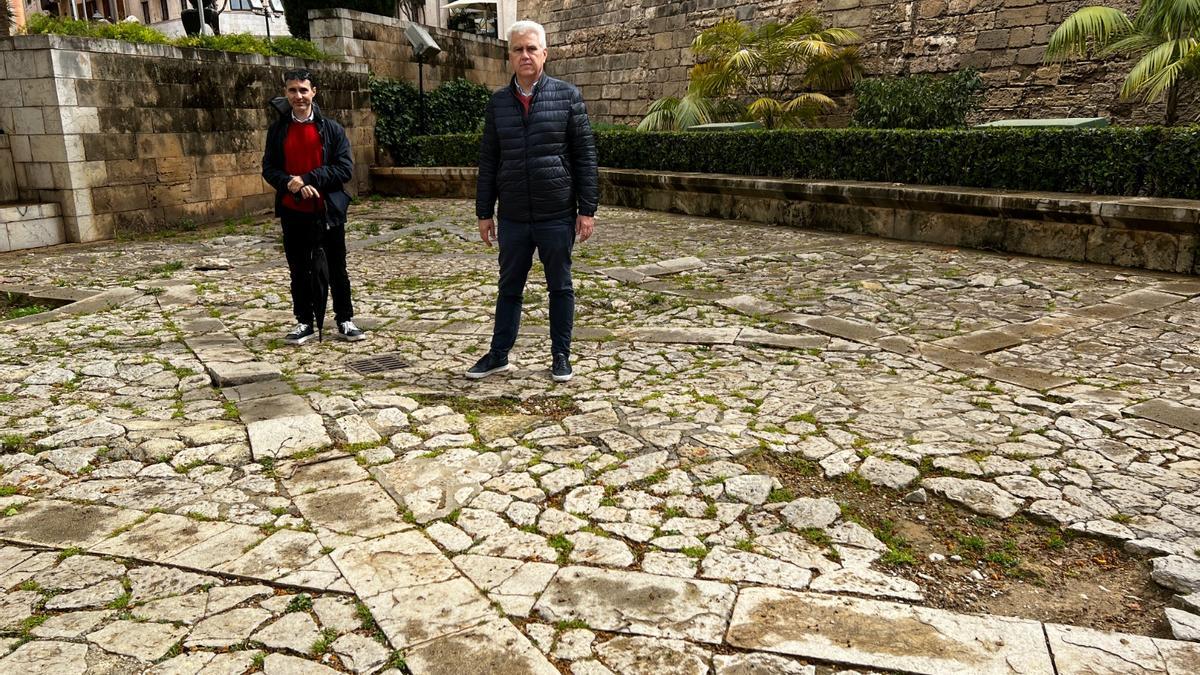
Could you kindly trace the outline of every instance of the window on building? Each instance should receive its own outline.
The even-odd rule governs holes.
[[[180,0],[180,5],[181,11],[189,8],[189,0]]]
[[[230,0],[229,7],[233,10],[249,11],[254,9],[254,8],[249,0]]]
[[[150,14],[150,5],[148,0],[142,0],[141,5],[142,12],[143,16],[143,24],[150,24],[152,20]]]
[[[167,20],[170,18],[170,14],[168,0],[159,0],[160,4],[161,16],[161,20]]]

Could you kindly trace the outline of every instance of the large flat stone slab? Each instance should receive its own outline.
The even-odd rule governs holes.
[[[320,448],[333,444],[325,429],[321,415],[314,413],[300,415],[283,417],[250,423],[247,428],[252,454],[255,460],[266,458],[283,458],[299,452]]]
[[[320,552],[321,546],[315,534],[284,529],[276,532],[240,556],[216,567],[215,571],[267,580],[276,579],[303,568],[321,556]]]
[[[22,645],[7,656],[0,659],[0,672],[25,675],[82,675],[88,668],[85,658],[88,651],[87,645],[60,641],[49,641],[37,640]]]
[[[1124,409],[1125,413],[1140,417],[1185,430],[1200,433],[1200,409],[1194,408],[1164,399],[1153,399]]]
[[[955,349],[974,354],[985,354],[1010,348],[1022,344],[1024,339],[1009,332],[1001,330],[984,330],[937,340],[934,344],[951,349]]]
[[[466,630],[497,618],[497,613],[483,594],[420,532],[408,531],[340,548],[331,554],[333,561],[360,600],[366,605],[395,648],[402,649]]]
[[[720,644],[737,588],[728,584],[617,570],[607,570],[583,567],[566,567],[557,572],[533,610],[549,621],[581,620],[594,629]]]
[[[395,502],[375,481],[365,480],[295,497],[294,501],[306,519],[319,528],[324,528],[343,533],[369,538],[408,529],[412,526],[404,522]]]
[[[705,267],[706,263],[698,258],[689,256],[680,258],[666,260],[634,267],[632,270],[643,275],[652,277],[679,273]]]
[[[199,521],[182,516],[158,513],[115,537],[109,538],[93,548],[94,552],[153,561],[165,561],[191,547],[201,543],[230,529],[232,525],[227,523]]]
[[[830,337],[823,335],[798,335],[774,333],[752,328],[744,328],[734,342],[740,345],[754,345],[772,347],[784,349],[822,349],[827,347],[830,341]]]
[[[889,602],[815,594],[760,587],[741,590],[726,639],[735,647],[793,655],[856,666],[934,675],[957,673],[976,675],[1053,674],[1053,668],[1040,623],[994,616],[971,616]]]
[[[1092,675],[1098,673],[1130,673],[1134,674],[1167,673],[1166,665],[1154,640],[1148,637],[1107,632],[1086,628],[1053,624],[1045,624],[1045,634],[1059,675]],[[1200,661],[1193,666],[1200,669]]]
[[[624,330],[616,333],[621,337],[632,341],[671,344],[733,344],[741,331],[739,328],[690,328],[640,328]]]
[[[95,505],[85,505],[53,500],[34,501],[25,506],[15,515],[0,519],[0,537],[17,541],[61,548],[79,547],[90,548],[117,529],[130,525],[147,514],[143,512]]]
[[[288,392],[281,394],[242,401],[237,404],[241,421],[247,424],[271,419],[287,417],[299,417],[309,415],[315,412],[305,399],[293,393]]]
[[[414,648],[405,654],[407,666],[416,675],[459,675],[465,673],[494,673],[508,675],[557,675],[558,671],[532,643],[506,619],[497,619],[464,632],[436,639]]]
[[[256,361],[248,361],[236,362],[224,361],[205,361],[205,368],[215,386],[220,387],[232,387],[252,383],[278,379],[282,378],[282,372],[276,367],[267,363]]]

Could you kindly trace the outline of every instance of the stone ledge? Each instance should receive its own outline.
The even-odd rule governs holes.
[[[1200,271],[1200,201],[997,190],[988,189],[842,181],[811,181],[709,174],[657,172],[601,168],[602,204],[799,226],[812,229],[1069,260],[1190,274]],[[379,192],[409,196],[472,198],[477,170],[472,167],[376,167],[371,172],[374,187]]]

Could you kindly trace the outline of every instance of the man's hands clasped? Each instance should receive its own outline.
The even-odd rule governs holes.
[[[319,192],[315,187],[305,184],[300,176],[293,176],[287,185],[287,189],[293,194],[297,194],[302,198],[314,198],[320,196]]]

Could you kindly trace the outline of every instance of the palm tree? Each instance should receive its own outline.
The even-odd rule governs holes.
[[[820,20],[811,14],[805,14],[787,23],[768,23],[756,28],[732,19],[726,19],[700,33],[692,43],[692,51],[701,61],[691,70],[688,94],[681,99],[666,98],[654,102],[638,129],[679,129],[731,114],[759,121],[767,128],[798,126],[812,121],[818,113],[835,105],[830,97],[811,89],[845,89],[861,76],[862,70],[857,47],[852,45],[860,39],[854,31],[838,28],[824,28]],[[791,95],[797,89],[810,90]]]
[[[1166,125],[1173,125],[1177,119],[1179,85],[1183,80],[1200,74],[1200,0],[1143,0],[1133,20],[1119,10],[1102,6],[1086,7],[1072,14],[1053,33],[1047,47],[1045,59],[1047,63],[1060,63],[1070,58],[1085,58],[1093,47],[1097,56],[1119,55],[1138,59],[1125,79],[1120,94],[1122,99],[1140,98],[1146,101],[1156,101],[1166,97]]]

